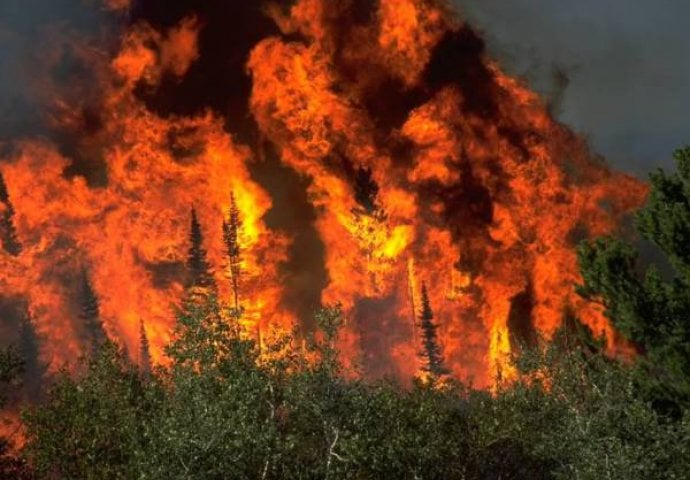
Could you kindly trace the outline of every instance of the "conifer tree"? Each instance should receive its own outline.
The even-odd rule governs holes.
[[[140,366],[142,377],[147,378],[150,376],[152,365],[150,351],[150,346],[143,319],[140,319],[140,351],[139,356]]]
[[[195,209],[192,208],[191,213],[190,236],[190,246],[188,251],[187,266],[189,277],[189,287],[194,288],[209,289],[213,290],[215,287],[211,266],[207,259],[207,253],[203,246],[203,236],[201,228]]]
[[[226,249],[226,254],[228,258],[229,270],[235,310],[239,312],[239,299],[240,279],[242,274],[241,263],[241,249],[239,241],[239,233],[242,225],[240,213],[235,198],[234,193],[231,193],[230,211],[227,219],[223,221],[223,237]]]
[[[4,203],[4,209],[0,218],[0,238],[3,247],[11,256],[18,256],[21,252],[22,247],[17,237],[16,229],[14,223],[14,208],[10,200],[7,188],[3,175],[0,172],[0,202]]]
[[[437,339],[437,326],[434,322],[434,317],[429,298],[427,288],[423,282],[421,294],[421,309],[419,318],[422,335],[422,349],[421,356],[425,363],[422,369],[433,377],[431,378],[436,378],[448,373],[448,371],[444,365],[444,361],[442,355]]]
[[[30,401],[37,401],[41,388],[41,381],[46,371],[46,365],[40,361],[40,354],[39,339],[28,312],[22,320],[20,324],[19,339],[19,348],[23,361],[23,383]]]
[[[107,336],[100,315],[99,301],[89,278],[87,271],[83,268],[81,278],[81,294],[80,298],[81,306],[80,318],[84,323],[85,329],[90,338],[93,353],[97,352],[100,348],[107,340]]]
[[[578,254],[583,283],[577,290],[584,298],[603,304],[606,313],[618,331],[636,346],[644,355],[638,364],[644,365],[647,373],[643,381],[652,401],[662,404],[669,402],[690,406],[690,291],[690,146],[676,152],[677,172],[668,174],[661,170],[651,175],[651,188],[646,205],[636,215],[636,228],[643,238],[656,245],[664,255],[670,268],[664,276],[654,263],[646,269],[640,261],[640,253],[636,247],[619,239],[608,237],[595,239],[581,244]]]

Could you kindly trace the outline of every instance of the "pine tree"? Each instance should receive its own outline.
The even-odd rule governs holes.
[[[27,313],[22,320],[20,324],[19,339],[19,350],[24,362],[23,371],[23,383],[30,402],[36,401],[40,395],[41,389],[41,382],[46,371],[46,365],[40,361],[40,353],[39,340],[34,326],[28,313]]]
[[[140,319],[140,352],[139,356],[140,366],[142,376],[146,379],[150,376],[152,365],[151,357],[150,352],[150,346],[143,319]]]
[[[223,221],[223,237],[226,249],[226,254],[228,258],[231,285],[234,299],[234,307],[237,312],[240,308],[239,299],[240,279],[242,274],[241,263],[241,249],[239,241],[239,233],[242,225],[240,213],[236,203],[235,196],[231,192],[231,198],[229,215],[227,219]]]
[[[189,277],[189,288],[198,288],[211,290],[215,289],[215,283],[212,274],[211,266],[207,259],[207,253],[203,246],[203,236],[200,223],[199,223],[195,209],[192,208],[191,213],[190,236],[190,246],[188,251],[187,266]]]
[[[437,325],[433,322],[434,317],[429,298],[427,288],[423,282],[421,294],[421,309],[419,318],[422,335],[422,351],[420,355],[425,363],[422,369],[434,378],[440,377],[445,374],[449,373],[445,366],[440,347],[437,340]]]
[[[87,271],[83,268],[81,278],[81,298],[80,296],[81,307],[80,318],[83,322],[88,336],[91,342],[92,353],[96,353],[107,340],[107,336],[100,315],[99,301],[89,278]]]
[[[22,247],[17,237],[16,229],[14,223],[14,208],[10,200],[7,188],[3,175],[0,172],[0,202],[4,203],[4,209],[0,218],[0,238],[2,245],[6,252],[13,256],[18,256],[21,252]]]

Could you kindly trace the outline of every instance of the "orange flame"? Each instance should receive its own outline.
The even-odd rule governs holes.
[[[348,320],[339,345],[352,366],[362,359],[371,375],[392,373],[406,379],[418,372],[420,343],[417,325],[419,285],[427,284],[445,360],[455,375],[482,388],[513,377],[511,324],[516,296],[530,295],[529,324],[548,337],[557,329],[567,308],[613,343],[616,337],[600,311],[579,299],[572,290],[579,277],[573,246],[580,233],[597,235],[613,231],[624,213],[639,205],[647,190],[629,176],[612,173],[594,159],[583,141],[552,119],[540,98],[500,70],[478,47],[479,38],[439,0],[374,1],[366,21],[350,21],[352,1],[298,0],[288,11],[274,5],[265,9],[285,35],[265,38],[252,49],[246,65],[252,81],[250,110],[262,139],[272,143],[283,164],[308,179],[308,197],[316,212],[315,226],[323,243],[327,284],[320,297],[323,303],[341,302]],[[189,209],[196,206],[221,297],[231,297],[221,228],[233,193],[242,217],[242,296],[247,330],[265,331],[297,322],[296,313],[284,306],[291,292],[281,279],[282,265],[288,258],[290,242],[283,234],[268,227],[265,218],[272,207],[272,194],[251,176],[252,150],[233,138],[233,111],[226,123],[216,112],[165,118],[148,109],[137,94],[138,89],[154,90],[164,81],[181,81],[202,54],[199,38],[205,23],[192,15],[164,31],[141,22],[129,27],[114,58],[82,48],[99,80],[101,129],[96,136],[81,132],[85,120],[70,107],[70,99],[55,98],[54,127],[82,135],[80,149],[102,156],[107,182],[95,186],[65,173],[73,162],[46,140],[23,140],[1,166],[16,213],[16,228],[25,250],[17,257],[1,255],[5,292],[26,297],[38,332],[50,340],[43,353],[56,366],[83,352],[83,327],[77,319],[74,273],[85,265],[93,279],[108,334],[136,353],[140,321],[144,317],[155,360],[160,361],[174,322],[171,307],[182,295]],[[129,9],[129,1],[109,0],[111,9]],[[439,70],[449,78],[435,79]]]

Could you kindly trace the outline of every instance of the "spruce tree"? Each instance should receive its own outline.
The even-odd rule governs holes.
[[[141,374],[145,379],[149,378],[151,372],[152,364],[150,352],[150,346],[143,319],[140,319],[140,349],[139,358]]]
[[[81,275],[81,290],[80,294],[81,311],[79,316],[83,323],[87,334],[91,343],[92,353],[96,353],[107,341],[107,336],[100,315],[99,300],[94,290],[87,272],[84,268]]]
[[[187,260],[187,268],[189,276],[188,288],[198,288],[212,290],[216,287],[212,274],[211,266],[207,259],[207,253],[203,246],[203,236],[200,223],[199,223],[196,211],[193,207],[191,211],[190,236],[190,243]]]
[[[30,402],[37,401],[41,391],[41,382],[46,372],[46,365],[41,362],[40,357],[40,352],[39,339],[28,312],[23,318],[20,324],[19,339],[19,350],[24,362],[23,375],[23,382],[26,393]]]
[[[237,312],[240,308],[239,301],[240,279],[242,274],[241,263],[241,249],[239,241],[239,233],[242,225],[240,213],[236,203],[234,193],[231,193],[230,211],[227,219],[223,220],[223,237],[226,249],[230,274],[230,278],[233,295],[234,307]]]
[[[17,237],[16,229],[14,223],[14,208],[10,200],[7,188],[3,175],[0,172],[0,201],[5,205],[1,216],[0,214],[0,238],[2,245],[6,252],[13,256],[18,256],[21,252],[22,247]]]
[[[434,322],[434,317],[429,298],[427,288],[423,282],[421,294],[421,308],[419,317],[422,336],[422,351],[420,355],[424,362],[423,371],[427,372],[432,378],[437,378],[449,372],[445,366],[440,347],[437,338],[437,326]]]

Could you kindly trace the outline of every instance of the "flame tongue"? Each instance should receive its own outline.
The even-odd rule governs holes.
[[[433,0],[338,1],[300,0],[287,9],[274,4],[266,10],[283,34],[264,38],[247,52],[252,94],[246,100],[261,137],[271,143],[283,164],[308,180],[307,194],[316,214],[314,225],[324,247],[323,262],[328,278],[320,297],[323,303],[342,302],[348,319],[340,346],[352,364],[362,358],[370,375],[393,373],[405,378],[418,373],[420,286],[426,284],[446,365],[458,376],[483,387],[515,375],[510,360],[515,323],[548,336],[559,326],[564,311],[569,308],[596,331],[614,336],[600,312],[576,298],[572,285],[579,280],[573,246],[579,235],[609,233],[624,213],[640,203],[645,188],[629,177],[611,173],[594,161],[582,141],[551,118],[541,100],[484,56],[481,38],[451,14],[445,2]],[[46,141],[23,141],[1,167],[15,212],[13,221],[24,249],[18,256],[2,255],[5,292],[26,299],[37,330],[48,339],[43,352],[56,365],[83,351],[86,334],[78,319],[77,274],[82,266],[89,270],[108,334],[136,353],[142,317],[145,321],[155,360],[159,361],[172,327],[171,303],[182,296],[189,210],[196,207],[220,296],[229,301],[238,287],[247,328],[260,332],[297,323],[291,283],[285,281],[286,263],[301,246],[267,225],[267,215],[287,215],[291,205],[272,205],[279,186],[265,187],[256,182],[251,158],[263,156],[232,137],[233,128],[245,120],[231,111],[226,126],[217,113],[202,110],[192,115],[163,117],[143,101],[163,88],[183,87],[210,49],[223,49],[225,45],[208,45],[216,19],[193,14],[164,29],[137,22],[124,33],[119,53],[109,62],[84,50],[84,61],[92,65],[100,92],[97,134],[85,129],[84,116],[74,115],[60,96],[55,102],[53,127],[76,137],[81,152],[99,152],[107,179],[100,187],[66,175],[72,162]],[[230,216],[232,194],[242,223],[238,235],[241,258],[227,259],[222,225]],[[108,1],[110,9],[125,10],[130,2]],[[241,270],[241,286],[227,279]]]

